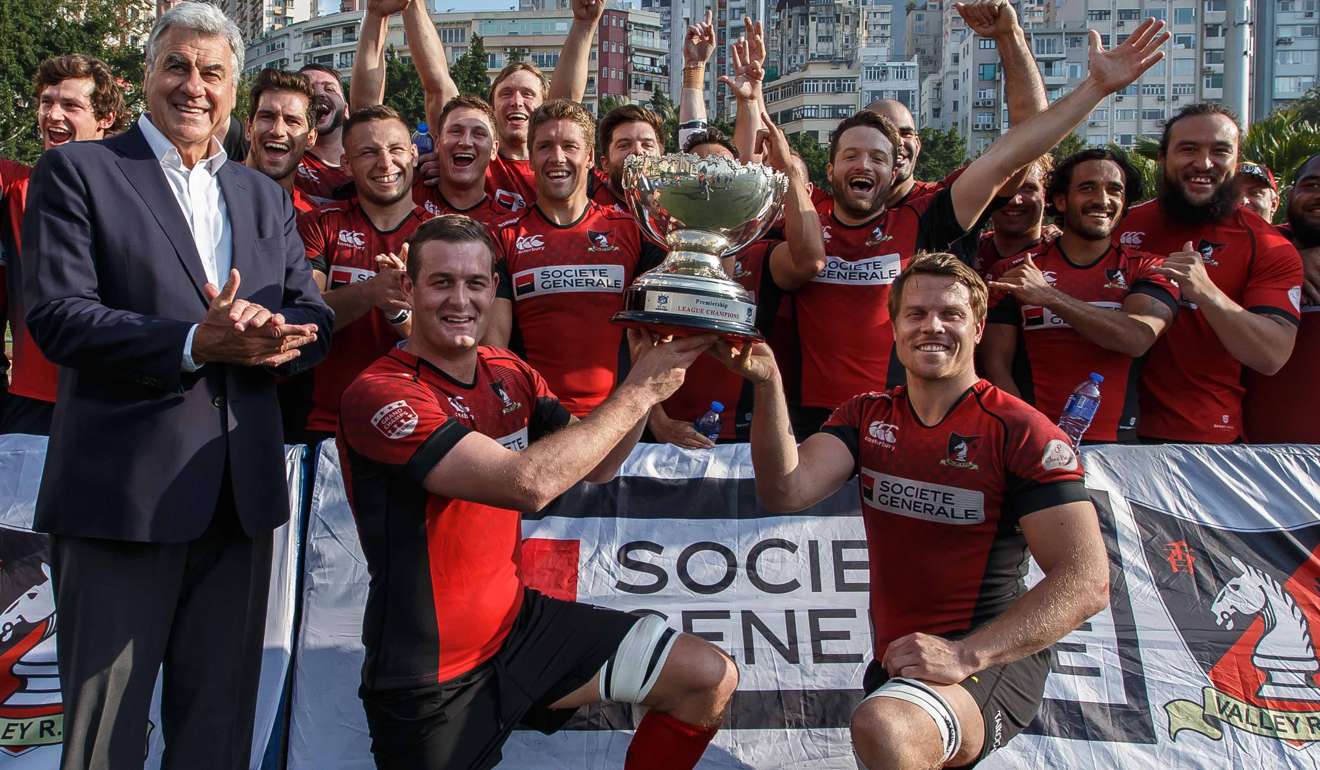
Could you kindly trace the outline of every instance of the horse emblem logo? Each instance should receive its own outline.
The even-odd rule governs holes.
[[[13,596],[12,588],[22,587],[0,616],[0,757],[22,755],[39,747],[60,745],[64,718],[56,651],[56,613],[54,589],[45,548],[41,548],[15,560],[4,559],[5,596]],[[4,536],[10,540],[9,549],[22,540],[25,549],[45,540],[43,536],[7,530]]]

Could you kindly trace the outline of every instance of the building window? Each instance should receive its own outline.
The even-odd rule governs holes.
[[[1111,11],[1106,9],[1107,10],[1087,10],[1087,21],[1106,21],[1111,19]]]
[[[1224,24],[1206,24],[1204,29],[1206,38],[1220,38],[1224,36]]]
[[[1146,11],[1146,15],[1154,18],[1158,21],[1167,21],[1167,10],[1164,8],[1148,8]]]
[[[466,29],[462,27],[444,27],[440,29],[441,42],[447,44],[454,44],[467,42]]]
[[[1190,49],[1194,48],[1196,44],[1196,37],[1192,34],[1179,34],[1174,36],[1174,44],[1175,48]]]
[[[1056,55],[1062,53],[1062,41],[1058,35],[1050,35],[1048,36],[1036,36],[1033,40],[1033,49],[1036,54],[1045,55]]]
[[[1121,146],[1126,147],[1131,147],[1134,143],[1134,134],[1118,134],[1116,137],[1116,143]]]
[[[1141,94],[1149,96],[1164,96],[1166,92],[1165,85],[1161,83],[1145,83],[1141,85]]]
[[[1120,20],[1127,21],[1137,20],[1141,18],[1141,9],[1131,8],[1133,9],[1119,9],[1117,18]]]
[[[353,42],[357,40],[357,26],[344,26],[342,29],[342,38],[343,42]]]
[[[1275,79],[1275,89],[1276,93],[1285,94],[1296,94],[1300,95],[1309,91],[1314,87],[1316,80],[1314,76],[1292,76],[1288,77],[1279,77]]]
[[[1116,120],[1121,121],[1133,121],[1137,119],[1138,110],[1134,109],[1116,109],[1115,114]]]
[[[1141,112],[1141,116],[1143,120],[1154,121],[1161,121],[1165,119],[1165,112],[1161,109],[1143,109]]]
[[[1067,66],[1067,76],[1070,82],[1080,80],[1084,77],[1083,66],[1081,63],[1069,63]]]
[[[1280,65],[1301,65],[1312,66],[1316,64],[1317,58],[1317,51],[1281,51],[1276,51],[1276,62]]]
[[[1203,77],[1203,87],[1206,89],[1223,89],[1223,73],[1210,73]]]
[[[1087,47],[1087,44],[1085,36],[1079,35],[1067,35],[1067,47],[1070,49],[1078,49]]]
[[[990,81],[997,80],[998,76],[998,65],[993,63],[988,64],[981,64],[978,68],[978,76],[981,81]]]
[[[1204,59],[1206,65],[1215,64],[1223,64],[1225,60],[1224,50],[1220,49],[1206,49]]]
[[[337,69],[349,69],[353,67],[356,52],[350,51],[348,52],[341,52],[338,56],[338,60]]]
[[[1090,117],[1090,121],[1103,122],[1108,120],[1108,109],[1097,109],[1093,111]]]
[[[1173,75],[1176,77],[1192,77],[1194,74],[1194,60],[1187,58],[1173,60]]]
[[[1177,83],[1173,85],[1173,94],[1176,96],[1186,96],[1193,95],[1195,91],[1194,83]]]
[[[1207,12],[1215,12],[1217,11],[1221,12],[1226,10],[1226,0],[1205,0],[1204,7]]]
[[[1174,9],[1174,23],[1178,25],[1187,25],[1195,23],[1195,7],[1180,7]]]
[[[996,49],[996,40],[989,38],[978,38],[977,40],[979,49]]]
[[[1106,144],[1107,140],[1107,136],[1104,134],[1086,134],[1085,141],[1087,146],[1102,146]]]

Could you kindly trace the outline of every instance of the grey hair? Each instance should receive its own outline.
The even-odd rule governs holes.
[[[224,37],[232,50],[233,80],[238,83],[244,62],[245,48],[241,33],[236,24],[228,18],[220,8],[209,3],[189,1],[180,3],[161,15],[151,30],[146,46],[146,62],[148,70],[153,68],[159,53],[159,40],[166,30],[172,27],[179,27],[201,33]]]

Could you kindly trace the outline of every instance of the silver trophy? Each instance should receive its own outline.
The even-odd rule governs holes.
[[[624,197],[644,233],[670,251],[663,263],[639,277],[626,291],[623,309],[611,320],[627,326],[643,327],[666,334],[718,333],[727,337],[760,339],[756,324],[756,306],[749,292],[727,276],[720,261],[757,240],[778,218],[787,189],[786,176],[760,164],[745,165],[716,156],[702,158],[691,154],[672,154],[659,157],[632,156],[626,159],[623,176]]]

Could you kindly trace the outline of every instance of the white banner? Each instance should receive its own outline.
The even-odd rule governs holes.
[[[0,437],[0,596],[9,602],[0,617],[0,770],[54,770],[59,767],[60,743],[63,733],[63,712],[56,659],[57,614],[50,575],[48,538],[32,531],[35,503],[44,465],[46,438],[24,435],[4,435]],[[306,446],[286,446],[286,465],[293,525],[283,526],[274,533],[271,583],[250,770],[259,770],[277,725],[282,722],[281,701],[293,646],[293,622],[296,605],[297,555],[299,551],[299,514],[303,507],[303,462]],[[164,746],[159,715],[161,688],[158,678],[151,708],[145,769],[158,770]]]

